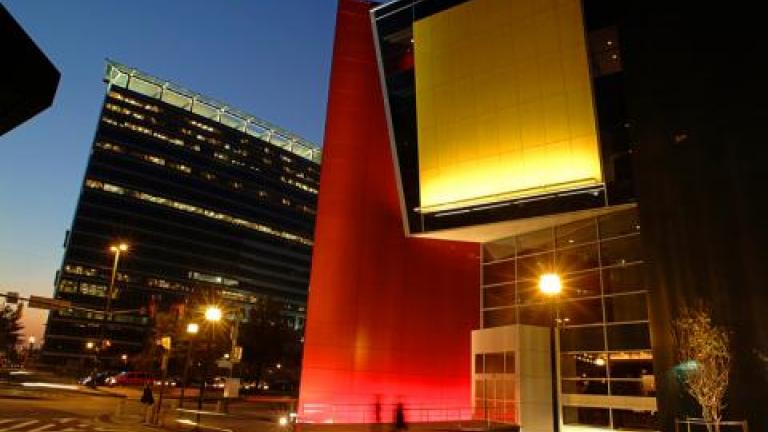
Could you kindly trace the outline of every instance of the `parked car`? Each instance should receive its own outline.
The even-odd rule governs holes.
[[[104,385],[108,384],[108,380],[114,375],[114,372],[107,371],[103,371],[98,373],[81,378],[78,383],[82,385],[95,386]]]
[[[153,383],[156,378],[155,374],[151,372],[131,371],[129,372],[122,372],[107,379],[107,384],[111,386],[129,386],[134,385],[141,386],[147,383]]]

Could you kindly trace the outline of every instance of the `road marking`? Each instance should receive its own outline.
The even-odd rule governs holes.
[[[57,425],[54,423],[48,423],[34,429],[31,429],[25,432],[40,432],[53,427]]]
[[[19,423],[11,427],[2,429],[2,431],[10,431],[23,428],[32,425],[39,422],[37,421],[39,420],[30,420],[25,422]]]

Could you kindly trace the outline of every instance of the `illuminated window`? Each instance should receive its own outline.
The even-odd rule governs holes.
[[[164,166],[166,161],[162,158],[156,156],[150,155],[145,155],[144,154],[143,159],[147,161],[155,164]]]
[[[189,278],[206,282],[228,286],[238,286],[239,282],[236,280],[217,275],[212,275],[203,273],[195,272],[189,272]]]
[[[67,279],[62,279],[59,284],[59,292],[71,293],[75,293],[78,292],[78,285],[75,281]]]
[[[82,275],[93,277],[98,275],[98,270],[94,268],[86,267],[79,265],[68,265],[70,264],[64,266],[64,272],[66,273]]]
[[[309,246],[313,244],[312,240],[289,232],[273,228],[263,224],[236,217],[231,215],[203,208],[193,205],[150,194],[144,192],[128,189],[107,183],[90,179],[86,179],[86,187],[112,193],[130,196],[130,197],[150,202],[189,213],[201,215],[206,217],[223,221],[235,225],[240,226],[269,235],[285,239]]]

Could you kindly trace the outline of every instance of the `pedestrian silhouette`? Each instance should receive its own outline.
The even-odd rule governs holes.
[[[395,432],[398,432],[407,430],[407,425],[405,420],[404,407],[400,401],[396,406],[395,413],[395,419],[394,428]]]
[[[151,413],[151,408],[154,403],[154,399],[151,387],[148,381],[145,385],[141,399],[140,398],[141,403],[145,405],[144,422],[149,424]]]

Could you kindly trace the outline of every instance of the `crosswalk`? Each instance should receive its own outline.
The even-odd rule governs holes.
[[[99,427],[92,424],[85,419],[71,418],[65,418],[38,419],[22,418],[0,418],[0,432],[99,432],[118,431],[115,429]]]

